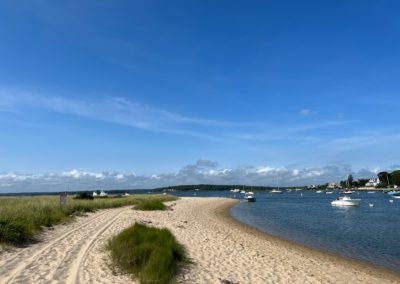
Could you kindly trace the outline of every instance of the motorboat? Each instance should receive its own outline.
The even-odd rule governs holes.
[[[275,189],[271,190],[271,193],[276,194],[281,194],[282,192],[283,191],[278,189]]]
[[[361,200],[362,199],[352,199],[351,197],[347,196],[342,196],[344,197],[339,197],[335,200],[331,202],[332,205],[337,206],[357,206],[360,204]]]
[[[333,194],[333,191],[327,191],[324,193],[329,194]]]
[[[254,198],[254,193],[252,192],[247,192],[246,191],[245,196],[244,198],[249,202],[255,202],[256,200],[255,196]]]
[[[320,190],[316,191],[316,193],[323,193],[321,192],[323,191]]]

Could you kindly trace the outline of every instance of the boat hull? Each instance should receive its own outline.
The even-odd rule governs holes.
[[[361,200],[357,199],[353,199],[351,200],[335,200],[331,202],[332,205],[337,206],[358,206],[360,204]]]

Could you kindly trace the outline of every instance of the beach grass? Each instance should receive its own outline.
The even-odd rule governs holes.
[[[185,265],[186,261],[185,250],[176,240],[172,233],[167,229],[160,229],[136,223],[135,225],[126,229],[110,240],[107,247],[110,251],[114,262],[119,267],[126,272],[132,274],[132,276],[139,279],[141,283],[155,283],[160,284],[169,283],[176,275],[180,266]]]
[[[139,210],[145,211],[160,210],[166,210],[167,207],[166,206],[162,201],[158,200],[144,200],[135,205],[134,209]]]
[[[71,220],[74,216],[89,212],[93,212],[100,209],[113,208],[131,205],[143,204],[147,202],[151,203],[153,202],[160,203],[168,201],[176,200],[176,197],[165,195],[133,195],[129,196],[119,196],[106,198],[84,199],[79,199],[69,198],[66,205],[60,206],[59,197],[55,196],[16,197],[0,197],[0,244],[19,245],[31,240],[41,231],[46,227],[50,227],[59,223]]]

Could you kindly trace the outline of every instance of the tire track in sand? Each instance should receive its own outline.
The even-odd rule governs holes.
[[[3,260],[0,267],[0,283],[7,283],[79,283],[80,264],[83,263],[88,253],[96,242],[96,238],[100,235],[117,220],[122,213],[130,208],[122,208],[103,210],[91,216],[81,224],[78,225],[74,224],[60,235],[52,238],[42,244],[34,245],[28,248],[22,250],[8,259]]]

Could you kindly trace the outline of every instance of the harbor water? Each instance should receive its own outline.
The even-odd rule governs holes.
[[[331,201],[340,196],[336,190],[333,194],[318,193],[304,190],[300,191],[285,192],[281,194],[272,194],[268,192],[255,192],[257,201],[253,203],[245,202],[243,198],[244,194],[234,193],[228,191],[210,192],[175,192],[174,194],[180,196],[212,196],[238,198],[241,202],[231,209],[231,215],[238,220],[271,235],[278,236],[304,245],[350,258],[365,261],[378,266],[400,271],[400,198],[389,203],[390,196],[381,192],[370,193],[366,192],[355,192],[350,196],[362,199],[360,206],[351,206],[339,207],[331,205]]]

